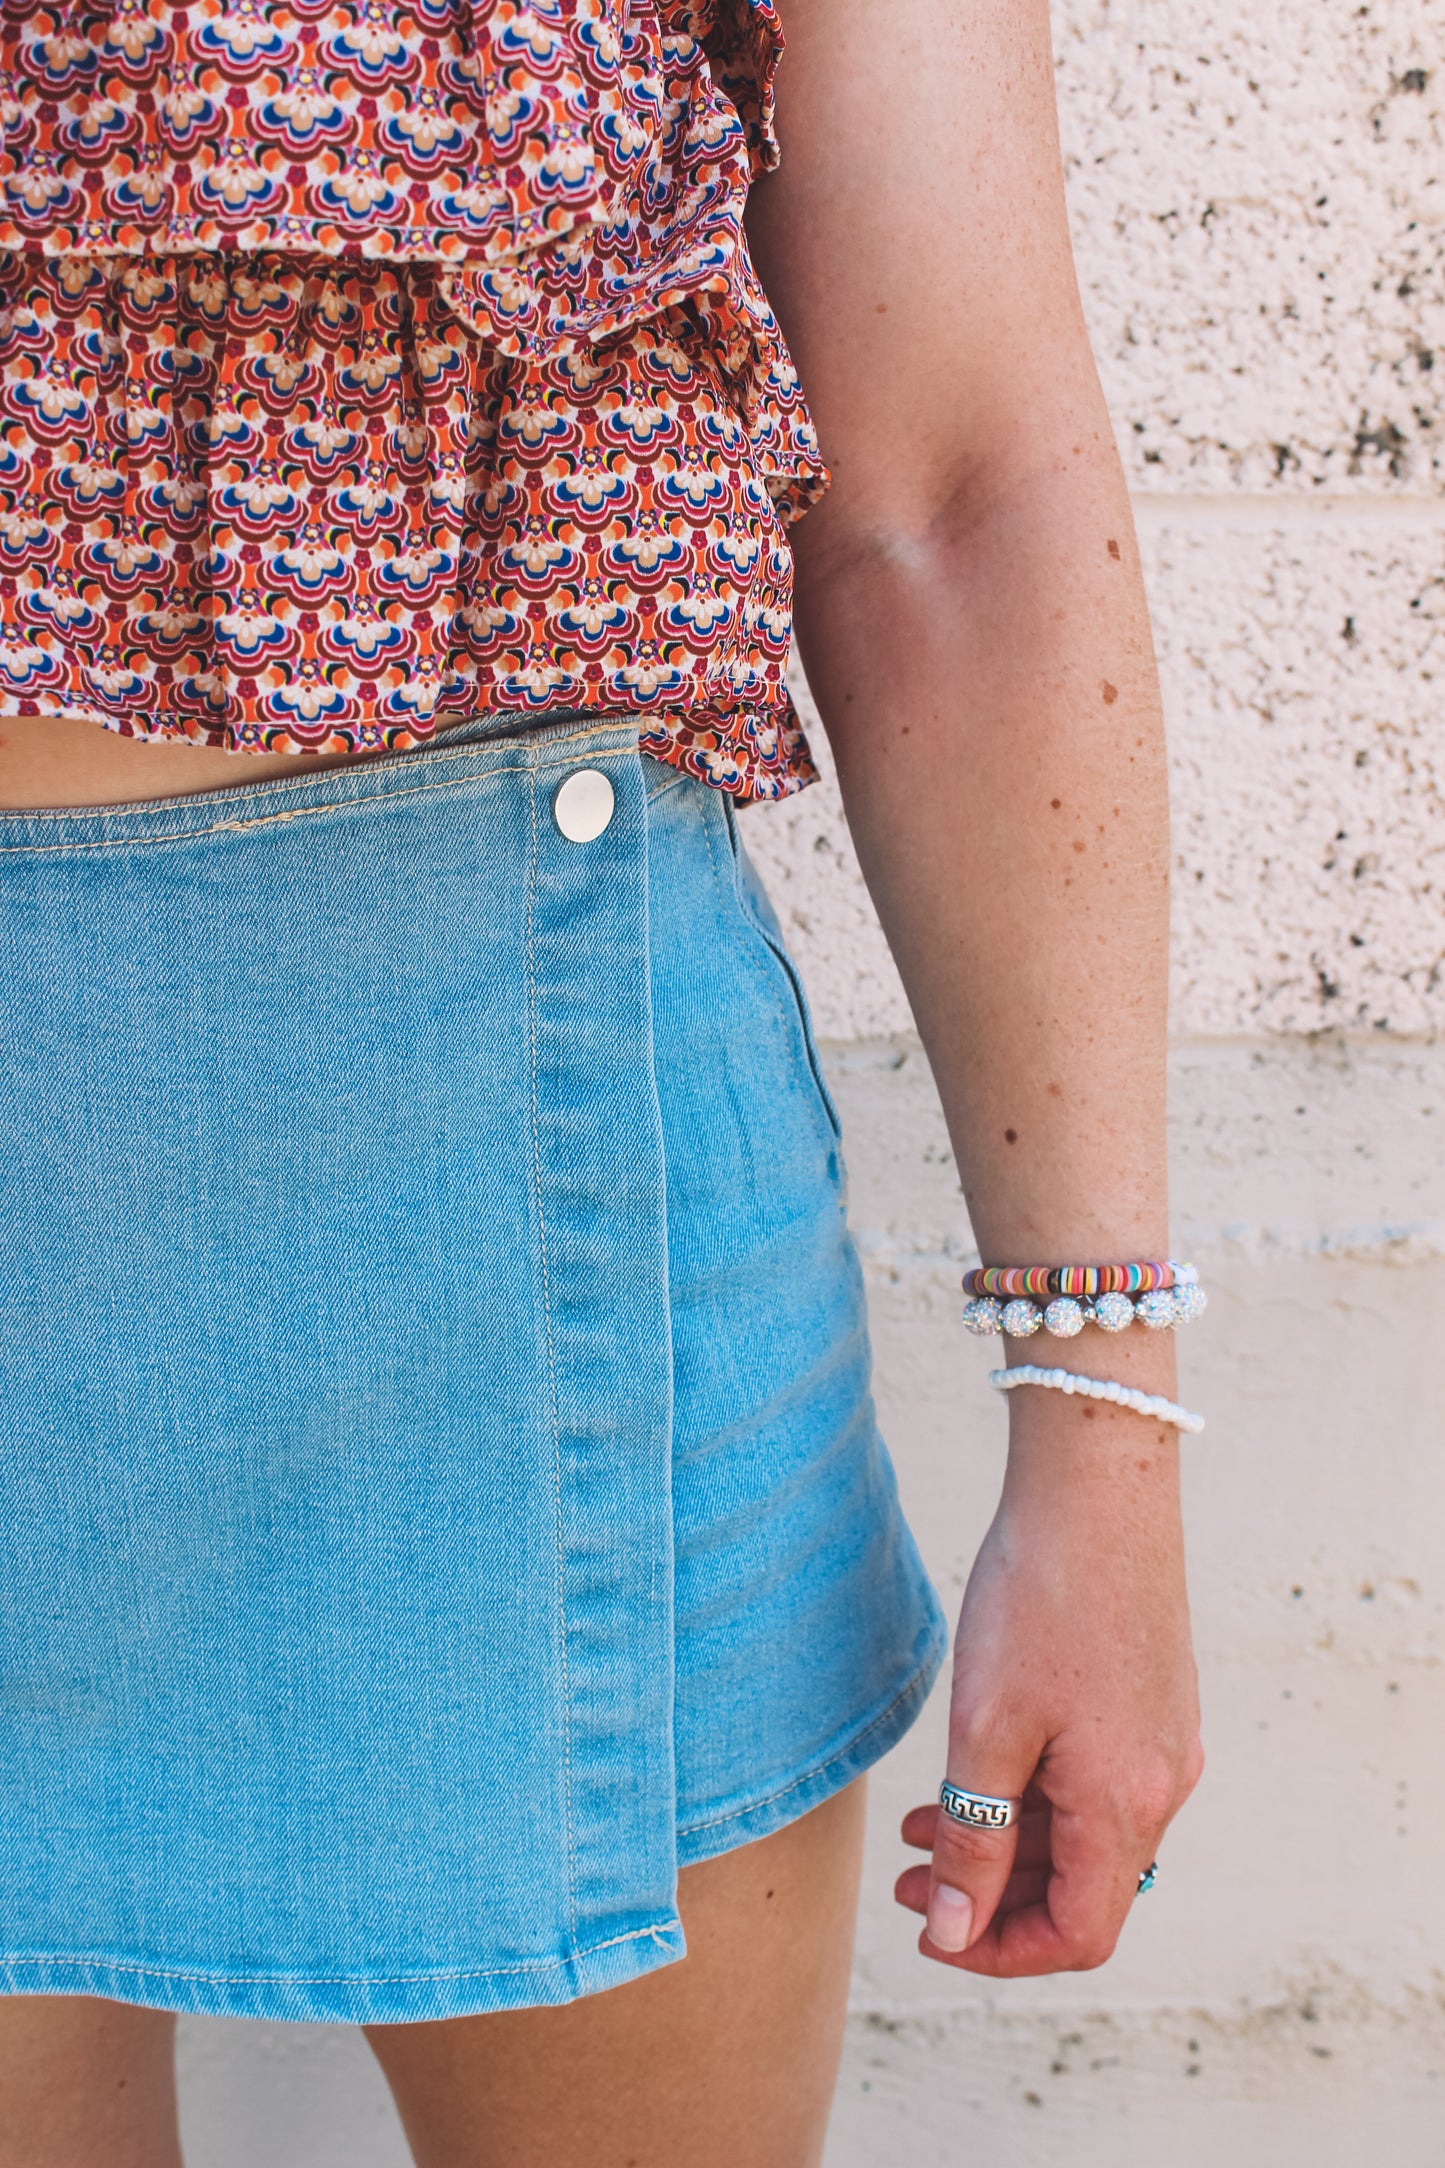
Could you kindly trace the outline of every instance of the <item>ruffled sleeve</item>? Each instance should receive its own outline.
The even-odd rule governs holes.
[[[775,76],[784,41],[774,0],[707,0],[688,10],[689,27],[707,55],[720,91],[733,105],[743,126],[754,174],[772,170],[778,163],[779,149],[774,127]]]
[[[758,471],[785,520],[796,518],[826,488],[827,474],[787,344],[751,261],[743,225],[748,189],[755,174],[775,164],[774,79],[783,40],[772,0],[721,0],[721,5],[670,8],[657,22],[656,60],[635,23],[623,43],[622,61],[646,74],[652,124],[635,164],[621,176],[605,215],[552,243],[494,264],[467,263],[447,275],[448,295],[460,314],[501,351],[536,360],[601,342],[671,308],[688,308],[728,377]],[[622,95],[635,103],[638,83],[630,79]]]
[[[617,74],[608,111],[596,113],[591,129],[611,185],[572,232],[486,265],[466,264],[455,289],[502,350],[536,355],[607,336],[693,293],[754,287],[741,221],[755,164],[770,162],[773,69],[781,41],[724,37],[710,10],[680,9],[637,14],[620,30]],[[729,79],[756,118],[751,125],[724,84]],[[736,8],[743,18],[771,16],[771,7]]]

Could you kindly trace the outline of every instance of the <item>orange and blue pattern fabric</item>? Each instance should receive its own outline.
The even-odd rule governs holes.
[[[152,0],[4,0],[0,138],[0,710],[86,717],[122,733],[261,750],[403,749],[428,737],[438,717],[576,707],[638,711],[643,747],[744,798],[788,795],[814,773],[785,688],[793,569],[786,528],[827,483],[797,376],[748,254],[741,221],[750,181],[777,159],[771,104],[781,39],[772,0],[494,0],[199,0],[183,7]]]

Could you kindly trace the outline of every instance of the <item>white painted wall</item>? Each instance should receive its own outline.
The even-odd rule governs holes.
[[[1176,783],[1175,1174],[1178,1241],[1207,1270],[1215,1301],[1185,1342],[1186,1393],[1211,1419],[1189,1456],[1189,1516],[1210,1767],[1117,1958],[1104,1972],[990,1992],[924,1963],[890,1898],[899,1811],[935,1787],[945,1734],[942,1694],[878,1775],[852,2024],[828,2168],[944,2168],[983,2151],[1015,2168],[1353,2167],[1362,2154],[1422,2168],[1445,2162],[1445,1330],[1445,764],[1437,687],[1445,659],[1445,0],[1055,0],[1060,89],[1079,259],[1101,364],[1136,498],[1163,664]],[[937,1104],[828,784],[789,806],[750,814],[746,831],[806,967],[848,1132],[853,1215],[869,1271],[885,1422],[920,1539],[951,1602],[992,1505],[1004,1432],[979,1349],[957,1330],[957,1275],[969,1243]],[[406,2156],[362,2047],[340,2031],[191,2022],[182,2030],[190,2168],[401,2168]]]

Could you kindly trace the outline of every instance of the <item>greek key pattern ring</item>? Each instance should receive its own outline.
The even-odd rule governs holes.
[[[1022,1803],[1020,1799],[979,1794],[945,1780],[940,1787],[939,1800],[946,1815],[965,1826],[991,1830],[1002,1830],[1016,1823]]]

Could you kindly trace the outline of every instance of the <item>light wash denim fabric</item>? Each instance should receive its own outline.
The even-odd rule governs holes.
[[[0,1986],[246,2016],[387,2022],[574,1999],[681,1957],[676,1867],[757,1837],[805,1811],[879,1757],[915,1718],[947,1638],[873,1420],[861,1274],[845,1228],[838,1135],[798,982],[724,796],[638,754],[634,719],[557,717],[508,739],[468,726],[416,753],[155,804],[0,816],[0,1418]],[[568,842],[551,814],[558,785],[581,766],[606,770],[617,810],[595,841]]]

